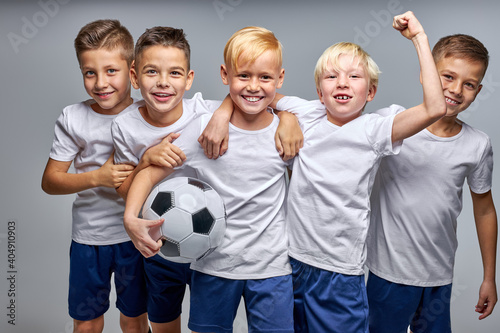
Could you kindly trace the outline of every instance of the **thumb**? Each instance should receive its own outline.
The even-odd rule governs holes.
[[[149,230],[148,232],[150,236],[155,242],[159,240],[161,237],[162,236],[161,227],[162,223],[163,225],[164,219],[159,219],[161,220],[156,220],[148,221],[147,226],[147,227]]]
[[[485,309],[486,297],[482,296],[480,296],[477,303],[475,309],[476,307],[476,312],[483,313]]]

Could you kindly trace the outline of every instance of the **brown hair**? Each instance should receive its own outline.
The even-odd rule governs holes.
[[[145,31],[138,39],[135,48],[135,59],[137,63],[144,50],[152,46],[158,45],[167,47],[170,46],[175,47],[183,51],[186,57],[188,68],[186,69],[190,70],[190,46],[182,29],[178,29],[170,27],[166,27],[156,26]]]
[[[124,60],[126,60],[129,68],[133,60],[134,52],[134,43],[133,38],[129,31],[118,20],[106,19],[91,22],[82,27],[74,41],[74,45],[79,63],[81,63],[80,58],[81,54],[85,51],[103,48],[107,50],[112,50],[119,47]]]
[[[463,34],[456,34],[442,37],[435,45],[432,52],[435,63],[439,62],[442,58],[452,57],[464,59],[471,61],[476,61],[482,63],[484,68],[483,77],[488,66],[489,60],[489,56],[488,51],[484,45],[477,39],[471,36]]]

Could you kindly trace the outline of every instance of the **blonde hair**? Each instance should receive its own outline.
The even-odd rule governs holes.
[[[238,70],[238,61],[243,62],[253,62],[266,51],[270,51],[274,53],[280,69],[282,65],[282,45],[271,31],[261,27],[250,26],[239,30],[233,34],[226,44],[224,51],[224,61],[226,66],[234,70]],[[240,59],[241,54],[244,54],[244,59]]]
[[[378,85],[378,75],[381,73],[378,66],[365,50],[363,50],[359,45],[348,42],[339,42],[326,49],[320,57],[317,62],[314,73],[316,88],[320,90],[320,83],[322,75],[326,72],[330,64],[334,70],[338,70],[339,58],[342,55],[350,55],[353,61],[357,58],[358,63],[362,65],[368,74],[370,81],[370,85],[377,87]]]
[[[127,61],[129,68],[134,58],[134,43],[133,38],[127,28],[122,25],[118,20],[106,19],[91,22],[82,27],[74,41],[74,46],[79,63],[81,64],[81,54],[86,51],[92,50],[103,49],[110,51],[119,48],[122,55],[123,59]]]

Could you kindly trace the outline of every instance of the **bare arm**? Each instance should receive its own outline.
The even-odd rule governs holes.
[[[275,111],[279,118],[280,122],[276,131],[275,136],[275,142],[276,148],[283,160],[286,161],[292,159],[299,151],[303,146],[303,134],[299,124],[296,116],[289,112],[281,111]]]
[[[146,257],[150,257],[157,254],[162,244],[160,240],[156,241],[151,238],[149,231],[152,228],[159,227],[163,222],[163,220],[157,220],[151,221],[138,218],[139,213],[145,200],[155,185],[174,171],[173,169],[151,165],[139,172],[134,179],[132,183],[127,197],[124,215],[124,224],[125,228],[136,248]]]
[[[409,11],[394,18],[393,27],[401,32],[402,35],[413,42],[419,59],[421,74],[421,81],[423,89],[423,103],[397,114],[394,120],[392,135],[392,141],[397,142],[415,134],[422,130],[445,115],[446,111],[446,106],[440,79],[433,59],[427,36],[422,27],[412,12]]]
[[[114,188],[120,186],[127,177],[133,171],[134,167],[129,165],[113,165],[113,153],[106,162],[98,169],[83,173],[67,173],[73,161],[57,161],[49,158],[42,179],[42,189],[49,194],[70,194],[80,192],[92,188],[100,186]]]
[[[198,139],[198,141],[204,150],[206,156],[211,159],[216,159],[227,151],[229,138],[228,133],[229,122],[234,110],[234,106],[229,94],[228,94],[218,109],[214,113],[211,119]]]
[[[480,288],[478,302],[476,306],[476,312],[480,313],[479,320],[483,319],[489,316],[492,312],[497,301],[497,293],[495,281],[497,240],[497,216],[492,197],[491,190],[483,194],[477,194],[471,191],[471,195],[473,204],[474,215],[484,270],[483,281]]]

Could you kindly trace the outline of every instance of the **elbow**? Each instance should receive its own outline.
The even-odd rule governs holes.
[[[41,182],[41,187],[44,192],[50,195],[53,195],[58,194],[58,193],[55,188],[52,184],[50,180],[49,180],[44,177]]]
[[[41,185],[42,190],[46,193],[49,194],[54,194],[51,189],[48,183],[44,180],[42,180]]]
[[[444,98],[442,100],[436,101],[434,102],[432,106],[428,108],[430,118],[434,121],[436,121],[440,119],[446,115],[447,111],[447,107]]]

